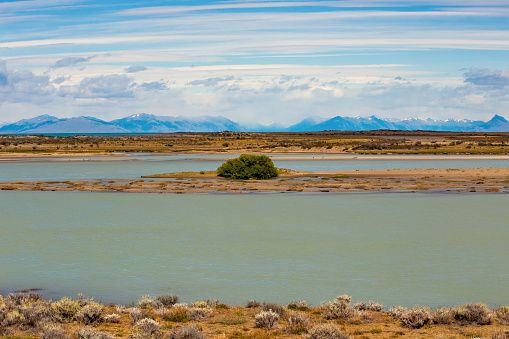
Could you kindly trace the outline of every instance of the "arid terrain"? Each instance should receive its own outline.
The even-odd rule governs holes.
[[[498,339],[509,338],[509,308],[505,306],[493,309],[481,303],[431,309],[417,306],[411,309],[400,306],[389,308],[375,302],[350,303],[351,296],[343,295],[317,306],[312,306],[303,301],[281,305],[273,303],[262,303],[252,300],[241,306],[229,305],[211,300],[189,303],[178,303],[178,295],[164,295],[153,298],[144,295],[134,306],[103,305],[81,295],[74,299],[65,297],[57,301],[45,301],[37,292],[11,294],[0,299],[0,338],[49,338],[53,339],[68,338],[176,338],[180,339],[221,338],[300,338],[304,337],[320,339],[375,338],[490,338]]]

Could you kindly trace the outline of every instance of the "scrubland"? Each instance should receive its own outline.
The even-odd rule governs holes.
[[[333,300],[312,307],[303,301],[282,305],[251,300],[240,306],[229,305],[213,300],[199,301],[192,303],[181,303],[177,295],[144,296],[134,305],[105,305],[80,295],[74,299],[65,297],[57,301],[44,300],[40,294],[31,291],[10,294],[0,298],[0,339],[31,338],[56,339],[70,338],[93,339],[128,338],[138,339],[251,338],[255,339],[276,338],[340,339],[353,338],[489,338],[498,339],[509,338],[509,306],[491,308],[481,303],[467,304],[454,307],[442,307],[434,309],[417,306],[410,309],[400,306],[388,308],[373,301],[352,304],[350,295],[340,295]]]
[[[303,152],[330,153],[383,154],[509,154],[509,133],[471,133],[449,132],[411,131],[326,131],[322,132],[299,132],[294,133],[278,132],[271,133],[233,132],[187,133],[124,135],[87,135],[65,136],[37,135],[0,135],[0,154],[46,154],[86,153],[97,154],[113,152],[179,152],[183,153],[202,152],[224,152],[237,153],[260,152],[266,153]]]

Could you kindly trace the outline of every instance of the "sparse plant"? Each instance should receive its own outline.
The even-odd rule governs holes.
[[[293,310],[306,311],[310,311],[310,309],[306,301],[301,301],[297,303],[296,301],[292,301],[287,307],[288,309]]]
[[[63,298],[56,302],[52,303],[52,308],[58,321],[64,322],[68,322],[72,320],[76,314],[80,309],[79,304],[75,301],[67,297],[63,297]]]
[[[301,334],[308,333],[308,330],[310,326],[310,320],[308,315],[300,313],[292,313],[288,318],[287,332],[291,333],[292,334]]]
[[[417,306],[412,309],[402,313],[399,317],[399,319],[402,323],[402,326],[410,328],[419,328],[427,324],[430,324],[433,320],[429,309]]]
[[[145,311],[138,308],[132,308],[127,311],[129,312],[131,319],[131,324],[133,324],[133,325],[137,323],[141,320],[147,317],[147,315]]]
[[[138,302],[138,306],[142,309],[155,309],[161,307],[162,305],[163,304],[158,301],[153,299],[148,295],[144,295]]]
[[[509,330],[503,331],[504,330],[500,330],[496,332],[491,336],[491,339],[509,339]]]
[[[65,339],[65,331],[60,327],[53,324],[46,326],[41,332],[41,339]]]
[[[308,339],[350,339],[350,336],[340,330],[337,326],[330,324],[323,325],[319,325],[311,329],[306,337]]]
[[[263,328],[272,329],[277,327],[280,317],[277,313],[270,309],[267,311],[263,311],[263,310],[259,313],[255,315],[255,327],[259,328]]]
[[[110,334],[106,332],[103,332],[97,331],[91,328],[85,328],[78,330],[77,334],[78,338],[79,339],[114,339],[114,337]]]
[[[164,313],[163,318],[164,320],[174,322],[187,322],[191,320],[191,319],[188,314],[188,307],[186,306],[177,306],[178,304],[168,310]]]
[[[349,304],[351,297],[346,295],[340,295],[335,299],[331,302],[325,304],[325,310],[322,316],[326,319],[347,319],[352,317],[356,315],[356,310],[352,308]]]
[[[437,309],[432,312],[432,314],[433,322],[437,324],[450,324],[454,321],[455,315],[455,309],[453,308],[442,307]]]
[[[267,311],[271,310],[276,313],[277,313],[280,318],[284,318],[286,314],[286,311],[284,307],[278,304],[274,303],[263,303],[262,307],[262,311]]]
[[[197,321],[206,319],[212,311],[210,307],[205,308],[201,308],[193,307],[187,309],[187,316],[193,320]]]
[[[370,311],[379,312],[385,307],[381,304],[373,301],[369,301],[368,303],[361,302],[354,304],[354,309],[361,311]]]
[[[492,323],[493,317],[493,313],[489,307],[482,303],[476,303],[474,304],[468,304],[458,307],[455,313],[455,319],[462,323],[469,324],[487,325]]]
[[[90,298],[86,297],[81,293],[79,293],[77,297],[76,302],[78,303],[80,307],[83,307],[89,304],[90,303],[94,302],[93,298]]]
[[[160,295],[155,297],[155,301],[158,302],[165,307],[170,307],[176,304],[179,300],[179,296],[177,295]]]
[[[201,332],[201,330],[197,325],[193,324],[194,325],[184,326],[176,330],[172,330],[170,333],[169,338],[172,339],[205,339],[205,335]]]
[[[255,308],[260,306],[260,303],[258,301],[254,300],[249,300],[248,302],[247,300],[246,307],[249,308]]]
[[[103,320],[102,309],[101,305],[100,305],[96,303],[89,303],[79,310],[76,315],[76,319],[80,322],[86,325],[100,322]]]
[[[153,320],[148,318],[145,318],[141,320],[134,326],[138,329],[138,337],[143,339],[147,338],[151,338],[155,339],[163,337],[162,336],[161,328],[159,323]]]
[[[388,310],[388,314],[393,317],[397,319],[399,319],[402,314],[408,311],[408,308],[407,308],[403,306],[400,305],[393,307]]]
[[[500,323],[505,324],[509,324],[509,306],[502,306],[496,311],[496,315]]]
[[[104,321],[108,323],[118,323],[120,320],[120,315],[116,313],[111,313],[113,314],[108,314],[104,316]]]

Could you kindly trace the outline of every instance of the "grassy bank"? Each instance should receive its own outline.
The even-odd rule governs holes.
[[[163,295],[152,298],[144,295],[135,305],[104,305],[80,295],[75,299],[66,298],[56,301],[44,300],[39,293],[28,292],[11,294],[0,298],[0,338],[33,338],[56,339],[67,338],[98,339],[121,338],[173,338],[177,339],[210,338],[303,338],[330,339],[340,338],[509,338],[509,307],[505,306],[493,309],[481,303],[431,309],[416,306],[410,310],[400,306],[388,309],[376,302],[350,304],[351,297],[343,294],[331,301],[312,307],[303,301],[282,305],[271,303],[262,303],[252,300],[241,306],[227,305],[214,300],[200,301],[189,304],[180,303],[177,295]]]

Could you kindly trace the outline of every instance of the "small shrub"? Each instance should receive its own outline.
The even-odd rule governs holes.
[[[198,308],[195,307],[187,309],[187,316],[193,320],[197,321],[206,319],[212,311],[209,307],[205,308]]]
[[[356,315],[356,310],[352,308],[349,304],[351,297],[346,295],[341,295],[337,297],[337,298],[325,305],[325,310],[322,316],[326,319],[347,319],[352,317]]]
[[[455,314],[455,310],[452,308],[448,308],[442,307],[444,308],[437,308],[432,314],[433,322],[437,324],[451,324],[454,320]]]
[[[204,339],[205,335],[203,334],[198,326],[193,324],[194,325],[184,326],[182,327],[177,330],[172,330],[170,333],[169,338],[172,339]]]
[[[246,307],[249,308],[255,308],[260,306],[260,303],[255,300],[249,300],[248,302],[247,300]]]
[[[310,321],[309,316],[306,315],[301,313],[293,313],[289,316],[288,320],[287,331],[288,332],[292,334],[298,334],[296,335],[307,333],[310,326]]]
[[[409,310],[405,307],[400,305],[393,307],[388,310],[388,314],[393,317],[397,319],[399,319],[401,315],[407,312]]]
[[[108,323],[119,323],[120,321],[120,315],[116,313],[112,313],[104,316],[104,321]]]
[[[93,299],[94,298],[88,298],[84,296],[84,295],[80,293],[77,298],[76,301],[79,305],[81,307],[83,307],[89,304],[94,302]]]
[[[276,313],[277,313],[280,318],[282,318],[285,316],[286,312],[285,308],[282,306],[278,304],[272,303],[264,303],[262,306],[262,311],[267,311],[271,310]]]
[[[164,313],[163,318],[164,320],[174,322],[189,322],[191,319],[188,314],[187,310],[188,310],[187,306],[174,306],[166,312]]]
[[[154,338],[154,339],[163,337],[162,336],[162,334],[160,324],[152,319],[145,318],[141,320],[134,326],[138,329],[138,337],[141,338]]]
[[[509,331],[506,330],[506,331],[501,330],[496,332],[491,336],[491,339],[509,339]]]
[[[338,327],[331,324],[324,325],[319,325],[311,329],[306,337],[308,339],[350,339],[350,336],[342,332]]]
[[[405,312],[400,315],[399,319],[402,323],[402,326],[410,328],[419,328],[423,326],[432,322],[432,317],[430,312],[428,308],[424,308],[416,306],[412,309]]]
[[[79,304],[75,301],[69,298],[65,297],[58,301],[53,303],[52,308],[58,321],[64,322],[68,322],[72,320],[76,314],[80,309]]]
[[[53,325],[49,325],[42,330],[41,335],[41,339],[65,339],[65,331],[61,328],[57,326]]]
[[[228,160],[217,169],[217,176],[235,179],[270,179],[278,176],[278,172],[270,158],[264,155],[256,156],[258,155],[251,155],[243,154],[237,158]]]
[[[142,309],[155,309],[161,307],[162,305],[161,303],[153,299],[148,295],[144,295],[138,302],[138,306]]]
[[[84,329],[80,329],[77,333],[78,337],[78,339],[114,339],[114,337],[110,334],[106,332],[103,332],[97,331],[91,328],[82,328]]]
[[[379,312],[385,307],[381,304],[373,301],[369,301],[367,304],[362,302],[354,304],[354,309],[361,311],[372,311]]]
[[[160,295],[155,297],[156,302],[158,302],[165,307],[170,307],[176,304],[179,300],[179,296],[177,295]]]
[[[277,327],[280,317],[277,313],[270,309],[267,311],[263,311],[263,310],[259,313],[255,315],[255,327],[259,328],[263,328],[272,329]]]
[[[297,310],[302,311],[309,312],[310,310],[306,301],[301,301],[298,303],[294,301],[287,306],[288,309],[293,310]]]
[[[22,322],[21,324],[23,328],[33,328],[37,327],[42,324],[51,322],[54,314],[51,308],[50,304],[42,301],[36,301],[38,302],[27,304],[30,305],[18,309],[22,316],[21,320]]]
[[[133,324],[133,325],[137,323],[141,320],[147,317],[147,315],[145,311],[138,308],[133,308],[128,310],[129,313],[131,318],[131,324]]]
[[[216,305],[215,308],[218,309],[229,309],[229,306],[223,303],[220,303]]]
[[[191,305],[195,308],[208,308],[212,305],[207,301],[198,301],[196,302],[195,302]]]
[[[100,322],[103,320],[102,309],[102,308],[99,304],[95,303],[89,303],[91,304],[86,304],[82,309],[78,311],[76,315],[76,319],[80,322],[86,325]]]
[[[487,325],[492,323],[493,317],[493,312],[485,304],[481,303],[474,304],[469,304],[461,306],[458,308],[455,314],[455,319],[463,323],[470,324]]]
[[[496,311],[496,315],[498,319],[501,324],[509,324],[509,306],[502,306]]]

